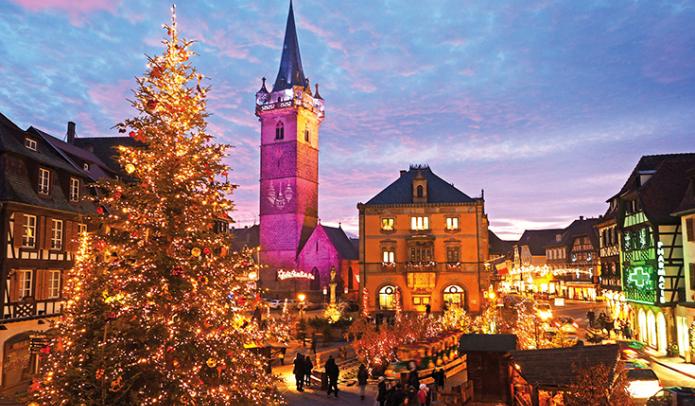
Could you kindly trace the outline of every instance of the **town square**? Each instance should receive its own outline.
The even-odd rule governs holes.
[[[695,2],[591,2],[242,0],[166,2],[147,0],[8,0],[0,3],[0,68],[6,83],[0,91],[0,203],[1,233],[0,405],[511,405],[530,406],[695,405],[695,30]]]

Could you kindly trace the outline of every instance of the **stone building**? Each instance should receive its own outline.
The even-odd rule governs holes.
[[[358,204],[359,216],[359,246],[361,279],[363,283],[360,295],[360,306],[366,306],[368,312],[394,312],[399,305],[403,311],[424,312],[429,304],[431,312],[440,312],[449,304],[460,305],[474,313],[481,310],[481,281],[488,255],[488,220],[485,211],[483,197],[472,198],[438,176],[427,166],[412,166],[407,170],[401,171],[399,178],[367,202]]]

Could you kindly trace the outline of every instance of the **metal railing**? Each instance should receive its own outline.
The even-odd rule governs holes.
[[[481,264],[474,262],[459,262],[455,263],[443,262],[427,262],[423,263],[399,262],[394,263],[365,263],[363,264],[365,272],[451,272],[476,272],[480,269],[482,269],[482,262]]]

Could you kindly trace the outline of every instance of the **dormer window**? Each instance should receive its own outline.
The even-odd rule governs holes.
[[[75,202],[79,201],[80,197],[80,183],[79,179],[72,177],[70,179],[70,201]]]
[[[27,138],[29,137],[25,138],[25,147],[31,150],[36,151],[37,151],[37,141],[31,138]]]
[[[284,138],[284,125],[282,122],[278,122],[276,126],[275,140],[283,140]]]
[[[50,170],[43,168],[39,168],[39,174],[38,193],[48,195],[50,191]]]
[[[416,189],[416,196],[419,198],[423,198],[424,196],[424,189],[423,185],[418,185]]]
[[[89,164],[85,162],[84,164],[83,162],[83,170],[88,171],[89,171],[90,166],[89,165]]]

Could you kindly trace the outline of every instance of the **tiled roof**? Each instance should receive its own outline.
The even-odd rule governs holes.
[[[390,204],[413,204],[412,181],[418,175],[423,176],[427,181],[427,187],[428,203],[461,203],[474,202],[475,200],[464,193],[432,172],[430,168],[426,166],[421,167],[415,166],[406,171],[402,171],[400,177],[371,199],[365,204],[369,205]]]
[[[695,169],[690,169],[686,175],[689,177],[689,184],[679,205],[675,210],[674,215],[686,214],[687,213],[695,212]]]
[[[323,225],[320,225],[324,230],[331,242],[343,259],[353,260],[358,258],[358,251],[355,250],[353,243],[349,237],[345,233],[341,227],[331,227]]]
[[[672,216],[672,213],[677,210],[683,199],[686,191],[690,182],[687,175],[688,171],[695,168],[695,154],[683,154],[676,157],[663,161],[658,167],[655,172],[638,190],[639,197],[642,208],[649,219],[653,222],[659,224],[674,224],[680,222],[679,218]]]
[[[556,241],[555,239],[545,246],[565,246],[569,248],[573,245],[575,238],[583,236],[588,236],[594,248],[598,250],[599,246],[598,239],[598,234],[594,226],[600,222],[601,218],[582,218],[574,220],[567,228],[561,231],[562,237],[560,241]]]
[[[525,230],[517,243],[519,246],[528,245],[531,255],[538,256],[545,256],[545,246],[555,241],[556,235],[562,233],[564,229],[543,229],[541,230]]]
[[[616,343],[610,345],[580,346],[550,349],[515,351],[511,353],[512,361],[519,366],[519,374],[530,384],[538,387],[559,388],[565,388],[577,383],[577,370],[593,367],[602,364],[614,369],[619,355],[619,347]]]
[[[104,162],[91,151],[63,141],[45,132],[34,127],[30,127],[28,131],[35,133],[43,138],[61,152],[67,155],[65,159],[72,163],[75,168],[80,171],[84,171],[83,167],[81,163],[85,162],[89,164],[89,170],[85,171],[93,180],[97,180],[112,176],[116,173],[110,169]]]
[[[250,227],[234,228],[230,231],[233,236],[232,243],[232,248],[237,251],[245,247],[252,248],[260,246],[259,239],[259,225],[254,225]]]
[[[511,252],[516,241],[504,240],[500,239],[492,230],[488,230],[489,253],[496,255],[505,255]]]
[[[517,337],[512,334],[463,334],[459,340],[459,350],[465,352],[509,352],[517,349]]]
[[[87,138],[74,138],[75,145],[91,152],[96,156],[112,171],[116,173],[124,173],[117,159],[118,154],[117,147],[122,145],[131,147],[139,144],[132,138],[128,137],[89,137]]]
[[[661,164],[667,161],[692,161],[695,157],[695,153],[684,153],[680,154],[672,154],[650,155],[642,156],[633,170],[625,183],[617,195],[622,195],[627,192],[640,187],[639,180],[640,182],[640,173],[655,171],[661,166]]]

